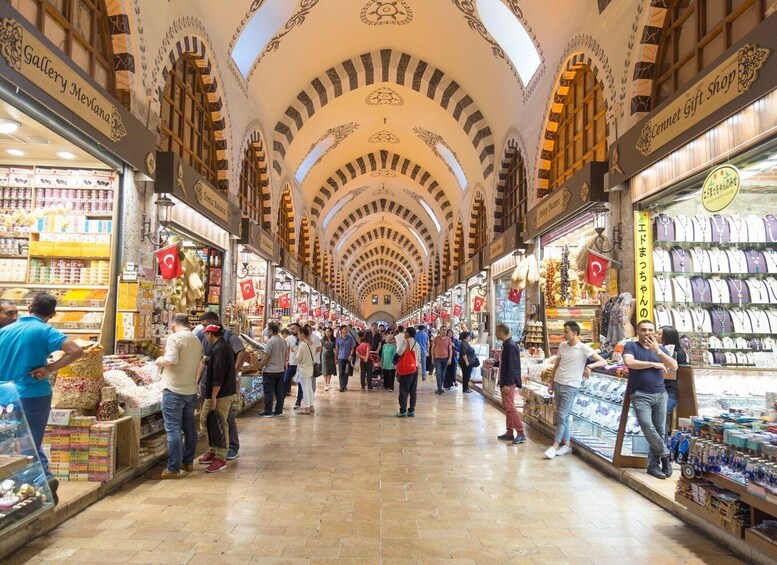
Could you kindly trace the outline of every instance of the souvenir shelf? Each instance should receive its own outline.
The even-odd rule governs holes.
[[[526,321],[523,339],[523,343],[526,348],[535,347],[543,347],[545,342],[544,331],[544,326],[542,322],[538,321]]]
[[[545,324],[547,344],[550,355],[554,355],[558,348],[559,344],[565,341],[563,334],[563,326],[566,321],[576,321],[581,327],[580,340],[589,343],[596,343],[598,334],[597,327],[601,309],[598,305],[578,305],[567,307],[554,307],[545,309]]]
[[[113,171],[103,170],[0,167],[0,297],[12,300],[20,306],[26,306],[38,292],[45,291],[55,295],[59,303],[58,313],[49,323],[68,334],[99,337],[108,293],[113,224],[112,216],[117,177]]]
[[[576,445],[589,451],[609,461],[616,467],[644,467],[649,448],[648,444],[640,429],[626,389],[627,380],[594,370],[589,378],[583,382],[572,410],[572,439]]]
[[[29,446],[34,445],[18,395],[17,389],[13,383],[2,383],[0,389],[0,535],[5,535],[10,529],[34,518],[43,512],[54,508],[52,496],[37,454],[29,456],[19,452],[19,446]]]

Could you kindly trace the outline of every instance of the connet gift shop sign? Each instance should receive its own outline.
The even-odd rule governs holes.
[[[636,149],[643,155],[647,156],[674,139],[680,134],[711,115],[716,111],[748,90],[758,77],[758,73],[771,54],[771,50],[752,44],[747,44],[735,52],[713,71],[692,86],[681,96],[675,100],[645,123],[636,144]]]
[[[77,73],[66,65],[62,60],[16,21],[10,18],[1,18],[0,23],[0,53],[10,67],[40,88],[114,142],[118,141],[128,134],[119,113],[114,105]]]

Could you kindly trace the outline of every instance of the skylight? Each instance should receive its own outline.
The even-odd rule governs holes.
[[[424,242],[418,233],[413,229],[408,226],[406,226],[406,230],[407,228],[417,240],[419,243],[419,245],[424,254],[424,257],[428,256],[428,253]]]
[[[309,152],[300,165],[294,177],[300,185],[311,169],[335,142],[335,135],[329,135],[317,143]]]
[[[254,63],[278,30],[282,28],[293,14],[297,2],[286,0],[267,0],[253,15],[242,31],[232,51],[232,58],[243,76],[247,77]]]
[[[326,229],[329,223],[337,212],[347,203],[354,197],[351,193],[345,197],[341,199],[337,202],[326,216],[322,224],[322,228]]]
[[[441,231],[441,227],[435,215],[432,210],[422,198],[418,198],[420,203],[427,213],[431,218],[435,226],[438,233]]]
[[[510,9],[500,0],[477,0],[477,10],[486,28],[506,53],[515,67],[524,85],[530,81],[539,67],[541,60],[535,45],[523,26]]]
[[[466,189],[467,183],[467,179],[463,169],[456,157],[450,149],[444,143],[438,142],[435,147],[439,155],[441,156],[455,176],[462,190]]]

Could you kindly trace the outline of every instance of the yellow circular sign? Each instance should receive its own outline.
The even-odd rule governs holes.
[[[738,170],[735,166],[726,164],[714,168],[707,177],[704,182],[702,188],[702,204],[707,211],[715,213],[724,209],[730,205],[738,194],[741,184],[740,176]]]

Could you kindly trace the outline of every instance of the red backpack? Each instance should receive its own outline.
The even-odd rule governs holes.
[[[416,374],[417,369],[417,365],[413,349],[416,343],[413,338],[413,346],[407,348],[400,358],[397,364],[397,374],[401,376]]]

